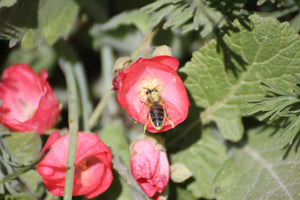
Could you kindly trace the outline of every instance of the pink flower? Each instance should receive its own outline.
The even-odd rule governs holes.
[[[92,198],[106,191],[112,182],[113,178],[111,160],[112,156],[108,147],[100,140],[98,136],[90,133],[79,132],[78,135],[77,147],[75,163],[75,171],[73,187],[73,196],[82,195],[88,198]],[[43,159],[37,166],[37,171],[43,178],[43,182],[45,186],[53,195],[62,196],[64,195],[64,189],[66,168],[68,147],[69,135],[60,136],[59,132],[54,131],[48,139],[41,153],[42,154],[50,148],[50,150]]]
[[[164,149],[160,148],[154,144],[151,140],[147,139],[140,139],[131,145],[131,155],[130,159],[131,171],[133,176],[141,187],[149,197],[153,197],[157,193],[162,193],[168,184],[169,178],[169,164],[168,160],[167,155]]]
[[[0,98],[2,102],[0,109],[0,123],[12,130],[24,132],[29,131],[35,131],[40,134],[54,125],[59,115],[59,105],[56,97],[47,80],[48,75],[46,71],[42,69],[40,77],[26,64],[14,64],[4,70],[2,76],[2,80],[0,84]]]
[[[113,89],[118,90],[117,97],[119,102],[127,111],[132,118],[140,123],[144,124],[147,130],[154,133],[166,131],[177,125],[185,120],[188,114],[189,105],[190,105],[186,90],[182,81],[176,71],[179,65],[179,61],[175,58],[170,56],[157,56],[149,59],[141,58],[134,63],[124,72],[120,72],[113,80]],[[156,110],[161,110],[160,113],[155,113],[151,119],[149,111],[154,100],[160,100],[156,103],[163,106]],[[151,101],[150,97],[156,98]],[[152,121],[155,117],[156,121]],[[164,116],[164,117],[159,119],[158,118]]]

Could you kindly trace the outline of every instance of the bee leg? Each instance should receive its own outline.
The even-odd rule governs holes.
[[[146,122],[144,126],[144,133],[146,133],[146,129],[149,122],[149,113],[148,113]]]
[[[164,109],[165,113],[165,116],[166,118],[172,126],[173,129],[175,127],[173,122],[171,121],[169,117],[166,109]]]

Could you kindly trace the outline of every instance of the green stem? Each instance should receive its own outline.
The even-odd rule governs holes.
[[[143,39],[135,50],[131,53],[130,57],[133,59],[136,59],[139,55],[141,52],[145,52],[146,50],[150,48],[151,44],[152,41],[155,34],[155,31],[150,31],[152,32],[147,33],[144,37]]]
[[[64,200],[71,200],[72,198],[73,184],[75,168],[74,163],[75,163],[76,151],[77,142],[78,124],[78,114],[77,91],[75,79],[73,71],[73,67],[70,63],[65,61],[62,59],[60,59],[59,62],[61,68],[65,76],[68,93],[68,109],[69,131],[69,141],[68,154],[66,174],[65,181],[64,196]]]
[[[89,112],[89,98],[87,82],[84,69],[82,64],[76,64],[74,68],[75,73],[77,82],[78,84],[80,97],[81,103],[82,119],[83,131],[88,132],[90,131],[88,122]]]
[[[112,161],[113,167],[126,182],[130,187],[135,197],[135,199],[142,200],[149,200],[149,198],[140,187],[136,180],[134,178],[128,170],[126,166],[124,165],[119,157],[116,153],[111,150],[113,155]]]
[[[114,93],[113,91],[109,90],[101,101],[99,101],[99,102],[91,115],[88,122],[90,128],[92,129],[95,125],[98,119],[101,115],[102,114],[104,109],[113,93]]]
[[[24,167],[23,167],[19,170],[11,174],[6,175],[3,179],[0,179],[0,184],[4,184],[3,183],[16,178],[20,175],[30,170],[31,169],[33,169],[35,165],[36,165],[44,158],[48,151],[45,151],[43,155],[39,157],[39,158],[28,165],[27,165]]]

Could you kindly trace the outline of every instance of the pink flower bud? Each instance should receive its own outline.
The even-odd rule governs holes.
[[[0,108],[0,123],[12,130],[24,132],[29,131],[35,131],[40,134],[54,125],[59,115],[59,105],[56,97],[47,80],[48,75],[46,71],[42,69],[40,77],[26,64],[15,64],[3,70],[2,79],[0,86],[0,98],[2,101]]]
[[[131,170],[133,176],[141,187],[149,197],[153,197],[157,193],[162,193],[165,188],[167,187],[169,179],[169,164],[166,152],[158,145],[156,146],[152,140],[146,139],[140,139],[131,145],[131,156],[130,160]]]
[[[106,191],[111,184],[113,179],[111,160],[112,156],[108,147],[100,140],[98,136],[90,133],[79,132],[78,134],[76,155],[75,164],[75,171],[73,187],[73,196],[82,195],[88,198],[92,198]],[[60,136],[59,132],[54,131],[48,139],[41,153],[42,155],[46,150],[51,149],[37,166],[37,171],[43,178],[43,182],[45,186],[53,195],[62,196],[64,195],[64,189],[66,168],[68,148],[69,135]]]
[[[172,128],[185,120],[188,114],[189,105],[190,105],[186,90],[182,81],[176,71],[179,65],[179,61],[175,58],[170,56],[157,56],[149,59],[141,58],[134,63],[124,72],[118,73],[113,81],[113,90],[118,90],[117,97],[119,102],[127,111],[132,118],[140,123],[144,124],[147,130],[154,133],[166,131]],[[156,104],[156,109],[153,108],[153,104]]]

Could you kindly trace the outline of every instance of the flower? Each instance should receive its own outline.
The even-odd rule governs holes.
[[[0,123],[12,130],[24,132],[29,131],[35,131],[40,134],[54,125],[60,113],[57,99],[47,80],[48,74],[43,68],[39,77],[27,64],[14,64],[4,70],[2,76],[2,80],[0,84],[0,98],[2,102],[0,109]]]
[[[134,142],[131,146],[130,150],[131,154],[130,161],[131,171],[133,176],[141,187],[149,197],[154,197],[154,195],[158,193],[162,193],[165,188],[167,187],[169,179],[169,164],[167,156],[165,149],[161,145],[156,145],[152,140],[146,139],[140,139]]]
[[[98,136],[90,133],[79,132],[78,134],[76,155],[75,164],[75,172],[73,186],[73,196],[82,195],[88,198],[92,198],[106,191],[111,184],[113,179],[111,160],[112,156],[108,147],[100,140]],[[48,139],[40,155],[42,155],[45,151],[50,150],[37,166],[37,171],[43,178],[43,182],[45,186],[53,195],[62,196],[64,195],[64,189],[66,169],[69,136],[68,134],[61,137],[58,131],[54,131]]]
[[[157,56],[149,59],[141,58],[135,62],[124,72],[119,72],[113,80],[113,89],[118,90],[117,97],[119,102],[127,111],[132,118],[140,123],[144,124],[146,129],[151,132],[154,133],[166,131],[172,128],[185,120],[188,114],[189,105],[190,105],[186,90],[182,81],[176,71],[179,65],[179,61],[175,58],[170,56]],[[159,97],[160,100],[158,104],[164,108],[164,119],[162,125],[154,126],[149,113],[152,102],[150,100],[146,93],[153,89],[157,90],[155,98]]]

